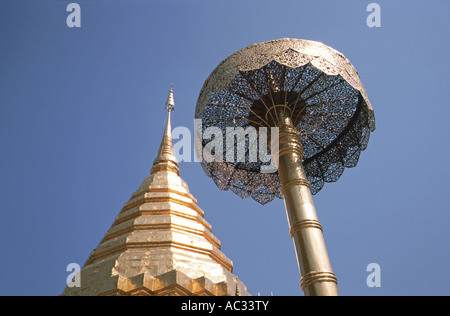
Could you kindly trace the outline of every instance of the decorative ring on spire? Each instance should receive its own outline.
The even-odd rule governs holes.
[[[165,109],[169,112],[173,111],[175,106],[173,94],[173,85],[172,83],[171,88],[167,101],[165,105]]]

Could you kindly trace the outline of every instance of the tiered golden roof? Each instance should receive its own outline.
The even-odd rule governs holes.
[[[81,271],[81,287],[67,287],[62,295],[238,295],[249,295],[245,286],[233,273],[233,263],[221,250],[220,240],[212,234],[211,226],[204,218],[204,211],[197,205],[197,201],[189,191],[188,185],[179,176],[178,163],[173,151],[170,120],[170,114],[174,107],[172,88],[165,108],[169,111],[164,135],[150,174],[127,202],[98,246],[93,250]]]

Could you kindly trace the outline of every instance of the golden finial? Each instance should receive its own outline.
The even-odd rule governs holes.
[[[172,82],[171,87],[167,101],[165,107],[168,112],[171,112],[174,108],[175,106],[173,94],[173,84]]]
[[[156,158],[154,161],[153,166],[151,170],[151,174],[161,171],[171,171],[179,175],[179,171],[178,164],[176,157],[174,154],[173,147],[171,129],[171,112],[175,106],[173,94],[173,83],[167,100],[165,107],[168,112],[167,122],[162,141]]]

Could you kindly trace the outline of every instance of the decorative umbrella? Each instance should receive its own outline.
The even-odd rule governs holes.
[[[356,167],[361,151],[367,148],[370,133],[375,129],[374,112],[356,70],[342,54],[319,42],[286,38],[251,45],[233,54],[220,63],[205,82],[198,98],[195,115],[196,119],[201,119],[200,134],[203,152],[210,150],[211,156],[203,156],[202,165],[205,172],[221,190],[230,190],[242,197],[251,197],[263,205],[276,197],[284,199],[292,236],[296,250],[301,274],[301,285],[306,295],[337,295],[337,280],[331,268],[323,239],[322,227],[317,218],[311,195],[320,191],[325,182],[336,182],[346,167]],[[252,159],[254,152],[261,154],[264,150],[272,156],[278,169],[274,172],[261,172],[272,163],[266,159]],[[211,150],[211,128],[215,135],[215,148]],[[244,130],[245,139],[238,137],[237,128]],[[277,132],[275,139],[266,132],[271,128]],[[261,139],[271,140],[264,144]],[[216,141],[222,135],[221,143]]]

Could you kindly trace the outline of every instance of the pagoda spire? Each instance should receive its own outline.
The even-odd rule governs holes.
[[[169,95],[165,105],[168,115],[165,130],[161,144],[156,158],[155,159],[150,173],[153,174],[160,171],[169,171],[173,172],[179,176],[179,171],[178,162],[176,158],[173,150],[173,146],[171,130],[171,113],[174,109],[175,105],[173,93],[173,84],[169,93]]]
[[[97,247],[92,251],[80,272],[80,285],[73,287],[67,285],[62,296],[81,295],[85,296],[98,295],[149,295],[153,296],[174,295],[213,295],[218,296],[249,295],[245,284],[233,274],[233,263],[221,250],[220,240],[213,235],[211,226],[204,217],[204,212],[199,206],[195,197],[190,193],[188,185],[179,175],[179,168],[173,149],[171,133],[170,116],[174,108],[173,89],[171,89],[166,104],[168,117],[163,138],[151,171],[121,210]]]

